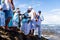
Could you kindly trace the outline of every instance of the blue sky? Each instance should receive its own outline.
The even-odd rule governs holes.
[[[22,11],[28,10],[26,9],[30,6],[32,6],[36,11],[39,10],[40,10],[40,0],[22,0],[24,1],[20,0],[14,0],[15,7],[19,7],[21,10]],[[37,7],[37,8],[36,9],[36,7]]]
[[[38,10],[39,10],[43,11],[42,12],[43,17],[44,15],[44,22],[43,20],[42,24],[60,24],[60,17],[59,19],[60,15],[60,0],[14,0],[14,3],[16,8],[19,7],[21,12],[22,13],[23,13],[27,10],[28,6],[32,6],[36,12],[37,14]]]

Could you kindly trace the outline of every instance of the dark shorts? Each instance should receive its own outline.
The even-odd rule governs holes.
[[[7,20],[10,16],[12,19],[13,13],[13,11],[11,10],[3,10],[5,14],[5,20]]]

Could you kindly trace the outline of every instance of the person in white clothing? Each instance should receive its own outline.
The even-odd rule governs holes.
[[[45,18],[41,17],[41,11],[38,11],[38,15],[34,18],[37,20],[34,20],[35,29],[34,34],[34,35],[38,35],[39,38],[41,38],[41,23],[44,19]]]
[[[4,0],[2,5],[3,7],[3,11],[5,14],[5,29],[8,29],[8,24],[13,15],[13,8],[14,10],[13,6],[14,8],[13,0]]]
[[[30,10],[29,16],[31,16],[31,21],[34,17],[35,12],[36,13],[32,7],[30,6],[29,5],[28,10]]]
[[[19,26],[19,16],[20,12],[19,8],[17,8],[11,20],[10,21],[8,27],[9,25],[9,29],[17,31],[17,28],[19,28],[18,24]]]
[[[30,10],[29,16],[31,17],[30,28],[31,26],[30,33],[32,36],[34,33],[34,26],[32,25],[33,23],[33,19],[36,13],[32,7],[30,5],[28,8],[29,12]]]

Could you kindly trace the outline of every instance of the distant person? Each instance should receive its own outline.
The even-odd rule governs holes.
[[[14,7],[13,0],[4,0],[3,5],[3,10],[5,14],[5,21],[6,25],[5,23],[5,29],[8,29],[8,24],[13,15],[13,11]]]
[[[5,14],[2,10],[2,6],[0,4],[0,28],[4,28],[5,26]]]
[[[30,24],[31,30],[30,32],[32,33],[29,34],[33,35],[34,31],[34,27],[32,25],[33,21],[32,21],[34,17],[36,12],[34,10],[30,5],[28,8],[28,9],[30,12],[29,11],[29,15],[31,18],[31,23],[30,21],[31,26]]]

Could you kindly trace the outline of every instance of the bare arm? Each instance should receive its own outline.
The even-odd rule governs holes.
[[[14,5],[13,0],[8,0],[9,3],[11,3],[13,11],[15,9]]]
[[[11,1],[12,7],[13,11],[15,9],[14,5],[13,0]]]

